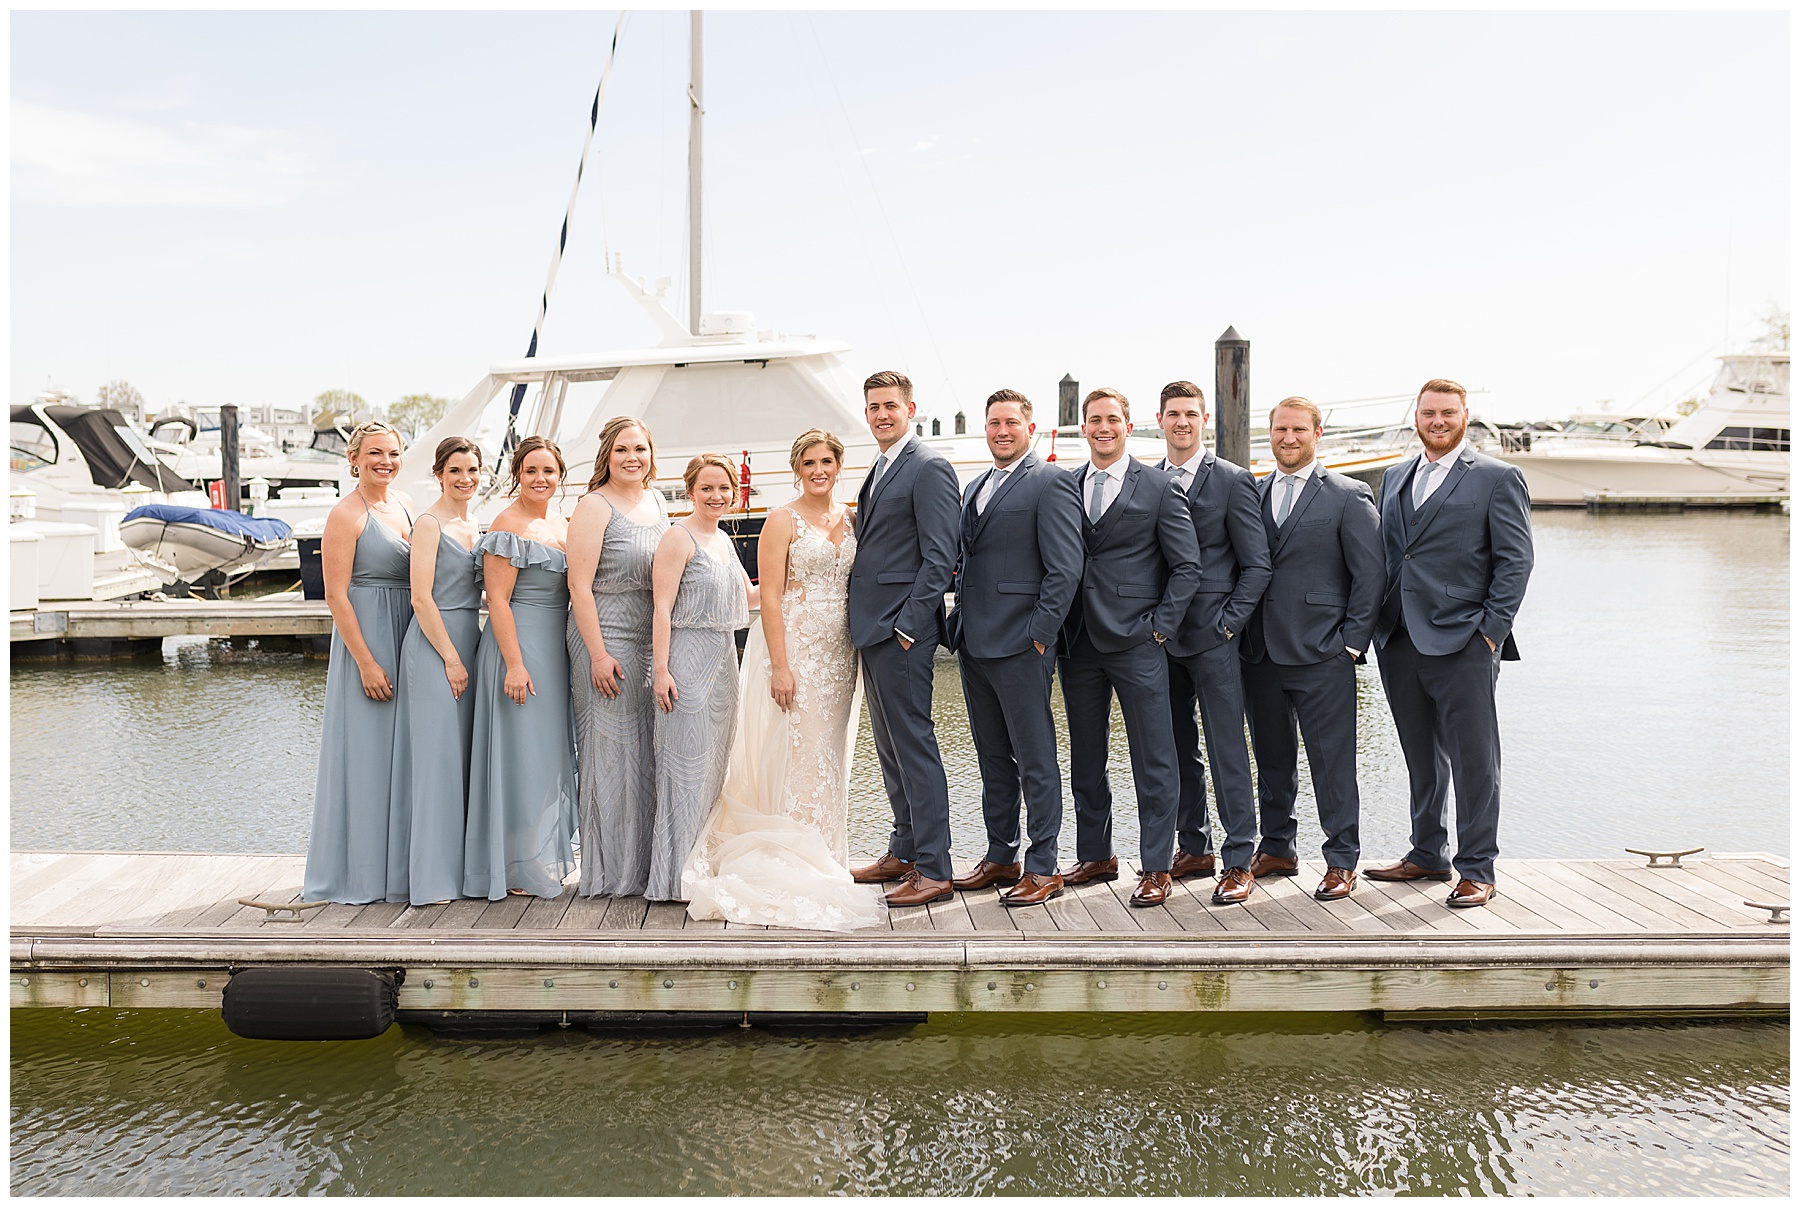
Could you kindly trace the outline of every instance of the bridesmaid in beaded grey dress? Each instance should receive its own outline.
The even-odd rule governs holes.
[[[511,467],[514,489],[521,497],[499,515],[479,544],[491,618],[480,639],[475,676],[477,693],[464,852],[463,896],[500,900],[510,893],[554,898],[574,865],[575,772],[565,635],[567,621],[566,518],[550,510],[565,464],[558,448],[542,436],[529,436],[516,447]]]
[[[581,895],[641,896],[648,884],[655,803],[653,699],[651,693],[651,567],[658,542],[669,526],[659,492],[652,488],[655,476],[654,444],[647,428],[629,417],[615,417],[602,428],[593,477],[569,524],[568,554],[571,607],[567,638],[578,762]]]
[[[385,900],[387,890],[390,784],[396,721],[395,691],[403,637],[411,616],[409,572],[411,515],[402,494],[388,490],[401,464],[400,434],[384,423],[365,423],[352,431],[347,452],[358,487],[329,514],[322,547],[327,601],[334,619],[311,832],[303,884],[304,900],[362,904]]]
[[[476,695],[472,678],[480,634],[482,554],[474,548],[479,531],[468,510],[482,479],[480,448],[465,437],[453,436],[438,443],[432,471],[443,489],[440,498],[418,518],[414,528],[412,618],[401,652],[389,828],[387,900],[425,906],[461,896],[466,798]]]
[[[739,681],[734,632],[748,626],[752,587],[727,535],[718,531],[718,519],[736,500],[737,479],[729,460],[716,454],[704,454],[691,461],[685,478],[694,513],[675,524],[660,542],[654,566],[653,685],[659,710],[655,717],[655,770],[656,804],[649,883],[644,895],[652,900],[682,900],[681,870],[722,788],[737,722]]]

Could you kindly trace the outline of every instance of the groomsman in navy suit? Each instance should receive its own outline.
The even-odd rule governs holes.
[[[1376,625],[1379,670],[1410,774],[1411,850],[1399,863],[1367,870],[1370,878],[1384,880],[1450,880],[1445,819],[1448,790],[1454,784],[1457,822],[1456,885],[1446,903],[1456,908],[1482,907],[1495,895],[1501,756],[1495,695],[1500,662],[1519,658],[1511,630],[1533,565],[1528,491],[1520,470],[1469,448],[1466,390],[1452,380],[1432,379],[1416,397],[1415,423],[1424,451],[1384,475],[1381,511],[1386,557],[1386,592]]]
[[[1180,782],[1177,824],[1178,845],[1171,868],[1172,878],[1213,875],[1219,858],[1225,867],[1213,894],[1214,904],[1242,903],[1251,894],[1253,882],[1248,870],[1257,838],[1257,818],[1249,755],[1244,734],[1245,705],[1239,640],[1271,577],[1270,549],[1260,516],[1256,479],[1248,469],[1220,460],[1203,443],[1207,415],[1201,390],[1191,382],[1177,381],[1163,387],[1157,415],[1167,450],[1161,468],[1174,477],[1187,498],[1204,573],[1184,619],[1163,647],[1169,662],[1170,698]],[[1215,856],[1205,797],[1206,763],[1199,749],[1202,728],[1222,836]]]
[[[1099,388],[1083,399],[1082,430],[1091,452],[1091,462],[1079,472],[1086,557],[1082,583],[1063,629],[1063,648],[1059,664],[1068,726],[1072,786],[1077,824],[1077,862],[1063,877],[1071,885],[1118,879],[1118,863],[1111,840],[1112,800],[1107,774],[1108,733],[1113,695],[1117,691],[1127,734],[1140,827],[1140,881],[1129,902],[1134,906],[1161,906],[1173,889],[1170,873],[1180,779],[1175,757],[1168,694],[1168,661],[1161,647],[1179,628],[1200,577],[1199,552],[1184,493],[1172,479],[1128,456],[1129,402],[1117,391]]]
[[[986,400],[985,433],[994,466],[971,482],[964,494],[955,606],[947,619],[948,645],[956,652],[983,786],[982,809],[989,844],[985,856],[969,875],[953,881],[958,891],[1013,885],[999,898],[1005,906],[1035,906],[1063,893],[1057,862],[1063,796],[1051,695],[1058,632],[1080,583],[1084,564],[1081,508],[1075,476],[1042,460],[1029,450],[1035,427],[1031,401],[1015,390],[998,390]],[[1025,804],[1028,849],[1020,862],[1020,796]]]
[[[1379,521],[1369,486],[1325,469],[1315,457],[1323,420],[1317,405],[1293,396],[1276,405],[1269,419],[1270,445],[1278,469],[1261,483],[1262,517],[1271,554],[1272,578],[1244,634],[1243,655],[1248,714],[1258,771],[1261,838],[1248,870],[1252,878],[1297,875],[1297,729],[1304,739],[1322,829],[1327,870],[1313,896],[1330,902],[1349,896],[1358,878],[1360,803],[1356,778],[1357,700],[1355,666],[1368,646],[1386,582]]]
[[[952,898],[947,783],[932,720],[934,656],[943,638],[944,596],[950,587],[956,563],[960,514],[957,477],[949,462],[912,435],[911,422],[916,410],[909,378],[887,370],[865,381],[865,418],[881,451],[861,488],[855,520],[857,547],[846,596],[852,642],[861,653],[873,739],[895,822],[888,851],[876,862],[851,873],[862,883],[901,882],[885,896],[889,906],[904,908]]]

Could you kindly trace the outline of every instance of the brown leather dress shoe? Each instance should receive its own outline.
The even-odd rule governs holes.
[[[1494,897],[1498,895],[1496,885],[1473,881],[1465,878],[1459,881],[1455,888],[1447,898],[1445,903],[1454,908],[1470,908],[1484,906]]]
[[[1254,878],[1246,867],[1227,868],[1219,878],[1211,899],[1214,905],[1240,904],[1246,901],[1252,893],[1254,886]]]
[[[1177,880],[1195,876],[1211,877],[1215,874],[1216,860],[1214,855],[1195,855],[1177,849],[1170,870],[1171,878]]]
[[[903,880],[914,868],[914,864],[900,859],[889,851],[874,863],[852,870],[851,874],[854,881],[858,883],[885,883]]]
[[[1172,890],[1173,882],[1169,872],[1144,872],[1136,889],[1128,900],[1133,907],[1149,907],[1162,905],[1166,902]]]
[[[1355,888],[1357,874],[1354,870],[1334,867],[1328,867],[1326,874],[1313,893],[1314,898],[1321,901],[1337,901],[1348,897]]]
[[[953,879],[952,883],[955,889],[961,891],[972,891],[986,888],[996,884],[1009,887],[1019,883],[1022,873],[1021,863],[1000,864],[983,860],[966,876]]]
[[[923,876],[914,869],[900,885],[886,893],[884,900],[889,908],[902,908],[922,905],[933,902],[953,900],[954,896],[953,883],[948,880],[935,880]]]
[[[1295,877],[1299,871],[1297,858],[1273,856],[1258,850],[1252,856],[1248,871],[1255,878],[1264,878],[1278,876]]]
[[[1404,881],[1427,880],[1449,881],[1452,875],[1449,870],[1436,871],[1422,867],[1403,859],[1388,866],[1366,868],[1363,873],[1372,880],[1397,882]]]
[[[1064,890],[1064,877],[1056,874],[1045,876],[1027,872],[1016,886],[1001,894],[1000,901],[1003,906],[1020,907],[1042,904],[1062,894]]]
[[[1118,879],[1118,860],[1115,856],[1104,860],[1077,862],[1067,871],[1062,873],[1062,879],[1066,885],[1072,887],[1095,882],[1114,881]]]

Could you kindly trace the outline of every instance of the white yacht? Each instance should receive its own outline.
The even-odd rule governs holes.
[[[1674,422],[1660,434],[1646,431],[1621,439],[1533,439],[1530,449],[1488,449],[1493,455],[1522,469],[1534,505],[1580,506],[1624,498],[1671,502],[1720,503],[1785,500],[1789,490],[1790,420],[1788,350],[1757,349],[1724,356],[1707,398],[1694,412]]]

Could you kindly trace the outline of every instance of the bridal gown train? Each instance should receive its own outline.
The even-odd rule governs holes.
[[[751,627],[740,674],[740,714],[723,789],[683,868],[683,889],[693,918],[834,931],[885,925],[885,906],[873,888],[853,883],[847,868],[847,792],[860,700],[857,654],[849,634],[846,591],[856,546],[849,532],[840,547],[793,512],[796,532],[790,548],[787,584],[781,602],[789,664],[797,687],[792,710],[783,713],[770,696],[771,665],[760,622]]]

